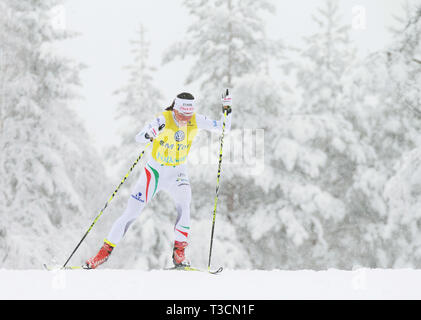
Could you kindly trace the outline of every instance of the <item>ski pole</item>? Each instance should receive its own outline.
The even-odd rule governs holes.
[[[133,169],[141,159],[143,156],[145,152],[151,143],[148,143],[142,152],[133,164],[130,169],[124,177],[123,179],[113,193],[103,208],[100,212],[96,217],[93,222],[80,241],[73,251],[70,256],[64,264],[62,268],[65,268],[67,264],[70,260],[81,244],[102,215],[104,211],[117,193],[119,189],[123,184],[126,180]]]
[[[227,110],[225,110],[224,113],[224,119],[222,127],[222,133],[220,146],[219,159],[218,168],[217,179],[216,194],[214,202],[214,206],[212,222],[211,236],[210,243],[210,248],[208,264],[208,270],[210,270],[211,262],[211,258],[213,242],[214,232],[215,226],[216,212],[217,204],[219,193],[219,181],[221,172],[222,156],[223,148],[223,144],[225,128],[227,114]],[[228,90],[227,88],[226,95],[230,94],[229,93]]]

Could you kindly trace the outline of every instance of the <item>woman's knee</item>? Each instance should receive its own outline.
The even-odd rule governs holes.
[[[135,199],[132,194],[132,196],[128,199],[126,208],[123,214],[124,216],[131,217],[136,217],[140,214],[143,209],[145,205],[145,202],[138,200],[140,199]]]

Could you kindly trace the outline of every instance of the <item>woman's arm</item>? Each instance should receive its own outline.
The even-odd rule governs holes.
[[[205,116],[200,114],[196,114],[196,119],[197,125],[199,130],[203,129],[209,131],[222,132],[223,123],[224,119],[224,114],[222,114],[220,120],[214,120],[210,119]],[[225,128],[225,132],[229,132],[231,127],[231,123],[232,113],[231,113],[226,117]]]

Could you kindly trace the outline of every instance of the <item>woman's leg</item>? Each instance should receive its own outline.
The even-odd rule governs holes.
[[[109,257],[113,249],[124,236],[130,226],[140,214],[146,205],[154,196],[159,190],[158,186],[159,180],[159,172],[148,163],[145,167],[128,201],[126,209],[123,213],[114,223],[107,237],[104,241],[104,244],[96,255],[86,261],[86,267],[92,269],[93,269],[104,263]]]
[[[177,217],[176,222],[174,228],[175,235],[174,236],[174,240],[180,242],[187,242],[188,235],[190,231],[190,215],[191,193],[191,187],[186,173],[182,172],[178,174],[178,175],[169,193],[174,201],[177,213]]]
[[[124,236],[130,226],[140,214],[146,205],[155,195],[158,191],[159,171],[147,164],[144,169],[140,178],[133,190],[127,203],[126,209],[123,213],[114,223],[106,239],[109,242],[115,246]]]
[[[186,259],[184,251],[188,244],[187,240],[190,229],[190,213],[191,193],[191,189],[187,174],[181,166],[172,176],[168,184],[165,185],[165,190],[167,191],[174,201],[177,213],[177,217],[174,229],[174,238],[173,261],[176,266],[185,265],[190,265],[189,261]]]

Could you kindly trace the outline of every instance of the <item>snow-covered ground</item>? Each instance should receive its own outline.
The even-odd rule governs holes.
[[[241,300],[328,299],[421,299],[421,270],[376,270],[362,269],[354,271],[331,270],[318,272],[314,271],[240,271],[226,270],[218,275],[196,272],[170,271],[109,270],[105,269],[92,271],[78,270],[71,271],[7,270],[2,269],[0,273],[0,299],[131,299],[154,300]]]

